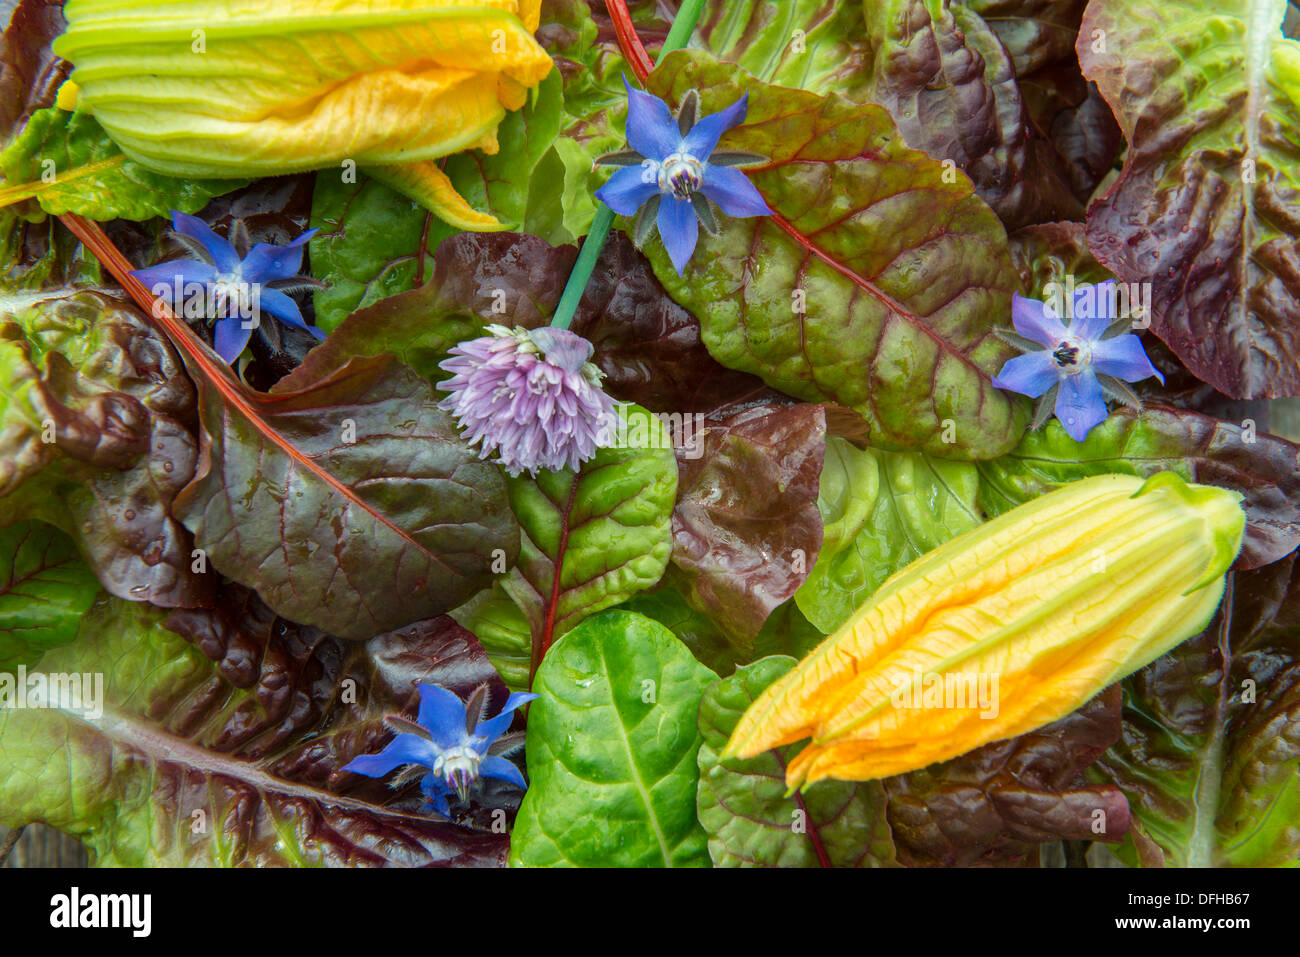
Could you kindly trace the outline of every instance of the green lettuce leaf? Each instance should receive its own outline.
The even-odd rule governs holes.
[[[101,221],[117,219],[143,220],[170,214],[171,209],[195,214],[213,197],[247,185],[248,180],[226,179],[175,178],[149,170],[126,157],[90,114],[47,108],[34,112],[20,134],[0,152],[0,173],[6,181],[0,187],[0,207],[34,198],[45,214],[58,215],[70,212]]]
[[[696,661],[685,646],[660,624],[630,612],[608,611],[588,619],[557,642],[539,668],[534,688],[542,697],[530,706],[527,751],[530,787],[519,810],[511,840],[511,866],[679,867],[709,865],[704,832],[696,818],[697,754],[701,741],[696,718],[701,697],[716,676]]]
[[[68,643],[75,638],[82,617],[90,607],[101,589],[94,574],[81,560],[71,539],[48,524],[28,520],[0,530],[0,670],[13,670],[17,665],[34,663],[46,649]]]
[[[828,439],[827,463],[822,472],[819,505],[834,544],[824,544],[821,556],[794,598],[800,609],[823,633],[832,633],[892,574],[938,545],[981,524],[985,517],[976,503],[980,475],[974,463],[947,461],[917,453],[894,453],[872,449],[860,450],[841,438]]]
[[[833,92],[863,102],[871,98],[871,53],[860,5],[839,0],[714,0],[705,6],[691,44],[705,48],[719,59],[735,63],[762,81],[824,94]]]
[[[1020,289],[1001,224],[963,178],[945,177],[941,163],[906,147],[886,110],[763,83],[699,51],[676,51],[650,76],[649,89],[673,104],[698,87],[704,114],[720,110],[749,93],[748,120],[724,136],[721,148],[748,150],[771,158],[750,177],[778,216],[726,220],[717,238],[704,235],[684,275],[678,276],[658,239],[646,248],[668,293],[699,317],[708,349],[723,365],[760,375],[768,385],[809,401],[833,401],[863,416],[873,445],[958,458],[992,458],[1011,449],[1023,431],[1028,410],[1019,399],[992,387],[991,379],[1011,353],[992,331],[1009,314],[1011,293]]]

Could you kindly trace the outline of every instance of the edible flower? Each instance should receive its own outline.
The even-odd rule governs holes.
[[[231,230],[236,242],[224,240],[199,218],[174,210],[172,216],[175,237],[199,258],[170,260],[130,273],[181,317],[214,320],[214,350],[229,364],[233,365],[259,324],[262,311],[271,314],[284,323],[307,331],[320,340],[326,336],[321,330],[305,323],[298,306],[287,292],[320,284],[299,274],[304,246],[318,230],[310,229],[284,246],[258,243],[245,253],[235,247],[246,247],[249,241],[241,223]]]
[[[1039,428],[1053,410],[1067,433],[1078,442],[1084,441],[1091,429],[1107,418],[1107,396],[1132,408],[1140,407],[1140,400],[1125,383],[1155,376],[1163,385],[1163,375],[1151,364],[1138,336],[1124,331],[1132,326],[1129,317],[1116,318],[1114,280],[1077,288],[1073,292],[1070,324],[1068,328],[1051,304],[1014,294],[1012,312],[1015,333],[1000,331],[999,336],[1026,354],[1009,359],[992,381],[996,387],[1040,399],[1031,428]]]
[[[502,755],[523,745],[521,735],[504,736],[517,708],[539,696],[532,693],[511,693],[498,715],[486,720],[487,685],[478,686],[466,703],[453,692],[434,684],[418,684],[420,703],[416,722],[399,715],[386,716],[385,723],[398,733],[379,754],[357,756],[342,769],[376,779],[402,766],[406,770],[392,783],[399,788],[417,775],[421,776],[421,789],[431,810],[444,817],[449,817],[448,797],[454,793],[464,802],[474,782],[481,777],[496,778],[526,790],[527,784],[517,766]]]
[[[745,152],[715,152],[721,134],[743,122],[747,111],[747,94],[730,107],[697,120],[698,96],[694,90],[687,93],[675,118],[662,98],[633,88],[624,79],[629,101],[626,128],[630,149],[598,156],[594,164],[620,166],[595,195],[621,216],[637,214],[633,237],[639,247],[647,240],[656,226],[679,276],[696,248],[700,223],[713,235],[719,230],[716,207],[731,217],[750,217],[773,213],[744,173],[732,167],[765,162],[764,156]]]
[[[525,471],[575,469],[594,456],[615,412],[615,402],[599,388],[604,374],[589,360],[594,350],[590,342],[568,330],[550,327],[528,330],[489,325],[486,336],[464,342],[450,350],[452,356],[439,364],[454,377],[437,385],[451,394],[439,407],[454,413],[470,446],[480,443],[482,459],[496,451],[504,468],[513,477]]]

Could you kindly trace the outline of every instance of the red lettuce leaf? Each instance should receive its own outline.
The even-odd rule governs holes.
[[[1153,283],[1153,330],[1196,375],[1233,398],[1267,398],[1300,394],[1300,183],[1295,172],[1300,155],[1296,126],[1295,74],[1300,61],[1300,45],[1281,32],[1286,0],[1257,0],[1210,4],[1179,0],[1154,5],[1144,0],[1091,0],[1076,47],[1085,75],[1096,82],[1122,128],[1129,145],[1120,179],[1088,211],[1087,238],[1099,261],[1123,281]]]
[[[822,520],[817,501],[827,433],[822,406],[759,401],[721,407],[702,419],[703,432],[690,443],[678,443],[679,495],[673,514],[673,563],[683,592],[693,606],[709,615],[737,646],[750,649],[772,611],[792,597],[812,569],[822,544]]]
[[[1256,571],[1230,573],[1224,601],[1209,628],[1124,681],[1123,736],[1093,768],[1093,778],[1119,786],[1129,798],[1135,821],[1133,840],[1116,851],[1125,862],[1147,866],[1293,866],[1300,855],[1300,833],[1294,824],[1300,809],[1300,626],[1294,556]]]

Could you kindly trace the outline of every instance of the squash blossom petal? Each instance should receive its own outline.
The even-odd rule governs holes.
[[[1077,481],[1024,504],[931,551],[896,573],[834,634],[756,700],[737,725],[723,756],[746,758],[810,737],[812,742],[788,763],[786,783],[792,789],[823,779],[867,780],[908,772],[1044,726],[1072,712],[1101,691],[1205,628],[1222,598],[1225,574],[1242,546],[1245,517],[1237,492],[1190,483],[1165,471],[1148,479],[1114,473]]]
[[[178,177],[249,177],[337,167],[349,159],[361,167],[414,164],[471,148],[497,152],[496,128],[507,110],[519,109],[553,64],[531,34],[538,24],[540,0],[370,0],[361,4],[330,0],[187,0],[133,5],[116,0],[69,0],[64,11],[69,24],[54,49],[72,63],[78,109],[90,111],[128,157],[155,171]]]

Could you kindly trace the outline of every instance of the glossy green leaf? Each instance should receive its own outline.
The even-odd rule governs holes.
[[[212,198],[247,185],[247,180],[176,178],[149,170],[127,158],[89,114],[49,108],[34,112],[21,133],[0,154],[0,172],[6,182],[0,186],[0,206],[34,198],[45,213],[56,215],[71,212],[97,220],[127,219],[140,220],[169,215],[172,209],[194,214]]]
[[[82,618],[101,589],[93,573],[80,558],[71,539],[48,524],[26,520],[0,530],[0,670],[11,670],[20,664],[33,664],[45,650],[74,640]]]
[[[527,615],[535,641],[544,649],[588,616],[610,607],[657,583],[664,573],[672,548],[672,514],[677,488],[677,469],[668,432],[658,419],[639,407],[627,407],[629,447],[603,448],[578,471],[540,471],[535,479],[525,475],[507,479],[509,500],[522,532],[519,560],[503,584],[506,591]]]
[[[976,503],[980,476],[975,464],[947,461],[917,453],[899,453],[857,449],[843,439],[830,439],[827,446],[838,445],[833,459],[828,451],[828,467],[824,469],[819,500],[825,522],[839,527],[840,547],[830,552],[825,547],[808,579],[796,595],[797,605],[813,624],[828,634],[838,628],[890,575],[929,550],[983,522],[984,518]]]
[[[733,62],[765,82],[823,93],[834,92],[862,102],[869,99],[871,54],[861,4],[836,0],[713,0],[707,4],[697,26],[694,44],[705,48],[720,59]]]
[[[511,840],[511,866],[683,867],[708,865],[704,832],[696,818],[697,753],[701,740],[696,721],[700,698],[715,678],[663,625],[631,612],[609,611],[588,619],[557,642],[541,665],[533,688],[542,696],[529,707],[527,751],[530,788],[521,805]]]
[[[506,592],[498,581],[449,613],[460,625],[475,635],[510,691],[528,691],[531,664],[530,657],[532,645],[531,630],[528,619]]]
[[[716,112],[749,93],[748,119],[723,137],[720,148],[753,151],[771,159],[749,177],[779,217],[726,219],[717,238],[703,234],[683,277],[676,274],[658,238],[646,245],[657,274],[670,294],[699,317],[708,349],[723,365],[760,375],[769,385],[808,401],[833,401],[862,415],[874,446],[925,451],[950,458],[992,458],[1012,448],[1023,430],[1028,411],[1017,398],[992,387],[991,379],[1011,353],[992,333],[1009,315],[1011,294],[1020,288],[1002,226],[964,178],[945,176],[942,163],[907,147],[884,108],[766,84],[697,50],[672,53],[650,77],[649,89],[675,105],[692,87],[701,90],[701,112]]]
[[[441,684],[462,695],[488,681],[497,707],[505,693],[473,638],[445,617],[360,642],[347,641],[280,619],[253,595],[237,587],[223,591],[221,606],[210,612],[167,612],[146,604],[104,598],[85,617],[75,642],[49,651],[26,676],[77,678],[78,698],[62,698],[54,708],[0,708],[0,824],[17,828],[37,821],[82,839],[98,866],[500,866],[505,860],[506,837],[493,831],[488,795],[477,789],[463,827],[432,818],[423,810],[417,784],[394,790],[388,784],[340,771],[357,754],[378,752],[392,736],[383,716],[416,717],[418,680]],[[0,694],[18,692],[17,674],[0,672]]]
[[[876,867],[895,864],[891,828],[885,817],[886,798],[881,782],[822,781],[801,793],[786,794],[785,765],[797,749],[791,745],[748,760],[718,758],[743,713],[766,687],[797,664],[793,657],[772,656],[746,666],[708,688],[699,706],[699,724],[702,742],[698,755],[699,774],[698,811],[700,822],[709,834],[708,850],[715,866],[766,867]]]

